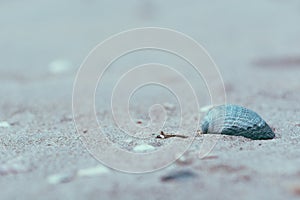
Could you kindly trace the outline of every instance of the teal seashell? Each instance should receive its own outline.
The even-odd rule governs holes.
[[[208,111],[204,118],[203,118],[201,127],[203,134],[221,134],[228,135],[241,136],[255,140],[274,139],[275,135],[269,125],[255,112],[251,110],[241,106],[228,104],[229,105],[223,105],[214,107]]]

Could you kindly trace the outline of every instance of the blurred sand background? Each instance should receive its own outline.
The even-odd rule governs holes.
[[[297,199],[300,195],[300,123],[299,119],[300,81],[300,2],[295,0],[231,1],[161,1],[155,0],[131,1],[98,1],[92,0],[70,1],[5,1],[0,1],[0,51],[1,55],[0,68],[0,157],[0,175],[1,199],[185,199]],[[275,129],[276,138],[268,141],[254,141],[239,137],[222,136],[213,150],[206,159],[200,160],[195,156],[203,138],[197,137],[191,149],[187,151],[184,157],[167,168],[151,173],[137,175],[122,173],[105,167],[91,156],[78,137],[72,116],[72,87],[76,72],[84,59],[93,47],[110,36],[124,30],[146,26],[155,26],[169,28],[182,32],[192,37],[206,48],[218,66],[224,80],[228,102],[243,105],[256,111]],[[140,109],[154,102],[165,102],[164,96],[154,96],[152,92],[165,93],[159,89],[141,92],[132,106],[134,116],[143,119],[145,110]],[[171,63],[178,63],[176,59],[150,53],[128,58],[122,63],[145,63],[155,59],[167,60]],[[129,146],[122,142],[127,138],[118,137],[118,131],[111,127],[107,127],[116,140],[121,138],[120,145],[131,150]],[[175,112],[170,118],[169,131],[176,127],[178,116]],[[99,108],[99,118],[106,121],[105,108]],[[151,140],[151,145],[157,149],[162,141]],[[209,103],[208,98],[203,97],[203,106]]]

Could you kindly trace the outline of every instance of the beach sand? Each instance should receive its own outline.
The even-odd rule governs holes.
[[[85,0],[76,2],[70,1],[53,1],[45,3],[34,1],[19,2],[13,1],[4,1],[0,3],[0,20],[1,24],[0,41],[1,60],[0,65],[0,182],[1,191],[0,199],[175,199],[298,199],[300,195],[300,135],[299,106],[300,94],[300,39],[300,3],[296,1],[279,1],[271,0],[242,2],[238,1],[214,2],[132,1],[121,2]],[[275,131],[276,137],[271,140],[252,140],[241,137],[229,136],[221,136],[212,151],[203,159],[199,159],[197,154],[205,137],[211,136],[198,136],[182,157],[165,168],[153,172],[138,174],[129,174],[112,169],[99,161],[90,153],[80,138],[85,134],[77,132],[73,119],[72,106],[73,85],[77,70],[92,48],[110,36],[124,30],[145,26],[154,26],[170,28],[187,34],[203,45],[218,66],[226,90],[227,102],[242,105],[259,113]],[[110,96],[110,90],[117,75],[115,70],[108,78],[109,85],[104,85],[105,98],[98,94],[97,115],[112,140],[128,151],[139,151],[144,148],[157,149],[165,143],[171,143],[174,138],[163,140],[156,139],[154,134],[140,142],[132,141],[129,136],[124,135],[112,124],[108,114],[111,110],[107,103]],[[139,93],[131,106],[131,111],[138,124],[142,124],[148,120],[148,106],[152,103],[162,103],[170,111],[166,131],[171,133],[175,132],[180,118],[179,108],[174,99],[158,88]],[[210,103],[202,80],[190,79],[195,85],[199,86],[201,107]],[[124,63],[146,63],[157,57],[153,54],[148,57],[139,56],[137,61],[134,55]],[[190,119],[189,112],[181,114],[188,126],[194,127],[198,120]],[[85,126],[87,135],[91,127],[87,117]],[[101,142],[95,140],[93,145],[102,146]],[[169,84],[176,84],[176,80],[169,79]],[[146,143],[151,146],[135,147]],[[178,63],[171,58],[171,63]],[[156,163],[148,163],[150,167]]]

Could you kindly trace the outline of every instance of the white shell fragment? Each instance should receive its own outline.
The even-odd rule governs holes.
[[[200,108],[200,112],[208,112],[212,107],[213,109],[214,105],[208,105]]]
[[[94,167],[90,168],[82,169],[78,170],[77,175],[77,176],[82,177],[90,177],[102,174],[110,173],[108,172],[110,171],[107,167],[99,165],[99,166]]]
[[[76,172],[65,173],[57,174],[50,175],[47,179],[47,181],[49,184],[53,184],[53,185],[62,183],[66,183],[71,181],[78,177],[91,177],[103,174],[105,174],[109,173],[110,170],[107,167],[98,165],[100,166],[98,166],[84,169],[81,169]]]
[[[133,148],[134,151],[136,152],[140,152],[151,151],[155,150],[155,147],[152,146],[147,144],[140,144],[142,145],[138,145]]]
[[[0,121],[0,127],[2,128],[6,128],[10,127],[10,124],[8,122],[4,121]]]
[[[48,177],[47,180],[48,183],[51,184],[56,185],[54,184],[66,183],[72,181],[74,177],[74,174],[69,174],[65,173],[67,174],[55,174]]]

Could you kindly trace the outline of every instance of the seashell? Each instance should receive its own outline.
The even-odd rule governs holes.
[[[203,134],[209,133],[214,134],[221,134],[239,136],[243,136],[255,140],[271,139],[275,137],[274,133],[270,127],[258,114],[253,111],[238,105],[222,105],[210,109],[202,121],[202,126],[201,126]]]

